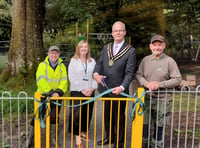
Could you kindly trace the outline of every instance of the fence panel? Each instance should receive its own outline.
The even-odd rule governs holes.
[[[184,86],[179,90],[161,90],[152,92],[148,91],[146,92],[145,103],[147,106],[149,112],[148,127],[148,134],[147,141],[143,138],[143,142],[147,142],[146,147],[162,147],[171,148],[175,147],[180,148],[200,148],[200,115],[199,117],[200,109],[200,104],[199,85],[195,90],[191,90],[189,86]],[[163,122],[162,126],[160,124],[160,112],[158,112],[159,108],[161,110],[162,107],[164,117],[162,118]],[[160,134],[159,129],[160,127],[163,127],[163,134]],[[156,140],[160,135],[162,135],[162,139]],[[169,105],[170,106],[169,113],[167,110]],[[143,122],[146,124],[146,121]]]
[[[28,105],[28,100],[29,100],[33,99],[31,97],[27,97],[27,93],[23,91],[19,92],[18,96],[16,97],[12,97],[10,92],[6,91],[3,91],[1,95],[0,106],[1,110],[0,129],[0,144],[1,146],[0,147],[17,147],[28,146]]]
[[[163,147],[167,148],[171,148],[175,147],[180,148],[200,148],[200,103],[199,86],[197,86],[195,90],[190,88],[189,86],[185,86],[178,90],[172,90],[152,92],[146,91],[147,94],[153,95],[153,93],[157,93],[158,100],[160,101],[163,96],[166,97],[170,94],[172,99],[170,103],[170,115],[169,122],[165,123],[163,130],[164,131],[163,138]],[[0,105],[1,114],[0,125],[0,147],[18,147],[27,146],[28,142],[28,133],[30,126],[30,122],[33,117],[33,106],[34,102],[32,97],[27,97],[26,92],[20,92],[17,97],[12,97],[9,92],[3,92],[1,96]],[[92,141],[84,143],[86,147],[95,147],[99,148],[103,146],[96,145],[97,141],[102,139],[102,134],[104,137],[103,122],[103,118],[102,114],[103,110],[103,100],[95,101],[93,115],[90,127],[87,132],[87,135],[92,135]],[[68,123],[69,108],[63,106],[60,113],[60,122],[57,126],[56,130],[57,134],[57,142],[63,146],[61,147],[75,147],[73,136],[69,134],[67,129]],[[125,143],[126,147],[131,147],[131,142],[135,143],[130,135],[133,133],[131,124],[130,113],[132,108],[132,104],[133,103],[129,102],[125,111],[127,115],[125,125],[126,123],[126,130]],[[41,128],[41,141],[42,147],[51,146],[47,144],[50,140],[45,140],[49,130],[47,124],[45,130]],[[147,147],[151,147],[151,140],[150,140],[153,135],[154,129],[153,124],[149,124],[148,143]],[[63,101],[64,106],[69,106],[68,101]],[[59,133],[58,132],[61,127],[62,131],[63,132]],[[150,97],[151,101],[155,97]],[[47,117],[45,120],[49,120]],[[158,127],[154,128],[157,130]],[[142,123],[139,125],[142,126]]]
[[[96,104],[100,99],[103,103],[100,106],[100,110],[98,109],[99,114],[94,114],[96,120],[93,121],[94,126],[92,130],[92,134],[95,136],[91,138],[94,140],[94,143],[89,143],[88,141],[89,127],[89,116],[87,116],[87,131],[86,144],[85,142],[86,147],[98,147],[98,145],[96,145],[96,138],[101,138],[103,141],[104,135],[104,113],[105,101],[109,101],[112,99],[111,103],[110,116],[110,121],[111,121],[112,115],[112,102],[117,101],[118,103],[118,113],[117,126],[118,124],[117,131],[117,146],[118,148],[119,131],[120,131],[119,127],[119,123],[120,101],[126,101],[126,104],[128,104],[127,100],[128,102],[129,100],[132,105],[135,100],[137,99],[133,98],[98,98],[98,101],[96,99],[95,103]],[[128,119],[130,126],[129,124],[128,136],[125,136],[124,145],[124,147],[141,147],[142,143],[142,124],[143,116],[139,115],[138,115],[137,111],[139,110],[139,104],[135,104],[135,118],[133,123],[131,120],[127,118],[130,117],[128,110],[128,105],[126,109],[125,129],[127,129],[127,121]],[[74,108],[78,106],[79,107],[77,104],[73,105],[75,99],[76,100],[80,100],[80,105],[81,103],[79,115],[80,113],[79,120],[79,135],[80,135],[81,135],[81,126],[80,128],[82,117],[81,119],[82,110],[82,100],[88,100],[91,98],[79,97],[52,97],[51,100],[72,100],[72,114],[71,133],[68,137],[62,136],[58,137],[59,133],[58,132],[58,122],[56,122],[56,143],[55,147],[59,147],[57,146],[60,145],[65,142],[68,144],[66,146],[64,143],[63,147],[69,147],[70,144],[72,148],[75,147],[73,136],[73,126]],[[41,129],[35,126],[35,133],[37,132],[37,134],[35,134],[35,139],[37,138],[35,141],[35,147],[40,148],[41,146],[40,139],[39,141],[37,135],[41,133]],[[35,108],[35,112],[37,112],[36,116],[37,118],[39,117],[39,113],[37,111],[39,106],[43,106],[42,105],[38,103],[41,103],[37,101]],[[142,95],[143,89],[139,89],[138,96],[142,98]],[[41,95],[37,93],[35,94],[37,100],[40,100]],[[41,123],[39,120],[35,120],[35,124],[39,125]],[[89,104],[87,104],[87,114],[89,114]],[[95,104],[95,107],[95,113],[97,113],[97,108]],[[58,138],[60,141],[62,137],[63,142],[58,142]],[[65,131],[65,126],[63,130],[64,132],[62,133],[64,136]],[[66,121],[64,118],[64,123],[62,124],[66,125],[65,121]],[[46,127],[50,125],[46,122]],[[126,137],[129,138],[128,142],[126,143],[127,140]],[[111,137],[111,129],[110,132],[109,136]],[[101,130],[102,132],[103,133],[99,134],[98,134]],[[102,125],[98,123],[100,123],[100,117]],[[111,140],[109,146],[110,148],[111,146]],[[127,135],[126,130],[125,131],[125,135]],[[111,128],[111,122],[110,123],[110,130]],[[131,128],[131,122],[132,124],[132,131]],[[131,139],[135,141],[131,142]],[[79,141],[81,137],[79,136],[79,137]],[[144,98],[143,96],[142,101]],[[66,108],[67,106],[63,107]],[[46,147],[48,147],[47,144]],[[97,118],[98,115],[98,120]]]

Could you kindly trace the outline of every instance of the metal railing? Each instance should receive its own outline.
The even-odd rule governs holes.
[[[194,90],[188,86],[184,86],[179,90],[168,90],[152,92],[148,91],[145,93],[150,95],[150,100],[154,99],[155,97],[151,97],[155,93],[157,93],[157,101],[161,100],[161,95],[167,96],[169,93],[171,97],[170,105],[170,118],[169,122],[164,125],[163,143],[163,147],[168,148],[168,147],[173,148],[173,147],[182,148],[200,148],[200,94],[199,85]],[[38,105],[40,104],[35,102],[32,97],[27,97],[26,92],[20,92],[17,97],[11,97],[11,94],[8,92],[3,92],[1,96],[0,105],[1,114],[0,125],[0,147],[21,147],[28,144],[28,130],[30,126],[30,121],[33,117],[33,113],[34,112],[30,113],[30,109],[34,106],[29,105],[34,102]],[[103,115],[104,101],[102,98],[94,102],[94,108],[96,108],[93,112],[93,116],[90,127],[87,132],[87,135],[91,135],[93,142],[89,142],[83,143],[88,147],[95,147],[99,148],[100,146],[96,145],[96,140],[101,140],[104,135],[104,128]],[[68,116],[68,107],[62,107],[62,113],[60,115],[61,122],[57,125],[56,131],[57,135],[57,142],[61,141],[63,147],[74,147],[73,136],[66,131]],[[131,137],[130,135],[134,132],[134,128],[132,128],[132,121],[130,118],[130,114],[132,107],[132,101],[128,100],[126,112],[126,135],[125,137],[126,141],[125,143],[126,147],[139,147],[131,145],[139,142],[133,142],[134,138],[141,138],[142,134],[140,130],[141,135]],[[42,147],[46,147],[50,146],[49,139],[45,140],[44,139],[48,138],[50,127],[47,122],[46,127],[46,131],[40,128],[40,120],[34,120],[38,122],[38,129],[41,129],[41,132],[48,136],[39,136],[37,129],[35,132],[36,133],[35,144],[39,144],[37,140],[40,140],[40,144]],[[152,128],[153,127],[149,128],[148,140],[148,147],[150,147],[152,134]],[[72,99],[68,97],[64,97],[63,106],[69,106],[67,99]],[[57,131],[61,124],[63,128],[61,136]],[[141,130],[144,122],[138,120],[138,122]],[[22,110],[21,104],[24,102],[25,106]],[[46,121],[50,118],[47,115]],[[12,107],[15,105],[17,108]],[[59,99],[57,98],[51,98],[54,99]],[[135,123],[137,120],[134,120]],[[79,100],[82,98],[78,98]]]
[[[1,103],[0,101],[1,107],[1,121],[0,119],[1,124],[0,125],[1,129],[0,133],[1,132],[0,136],[1,138],[0,142],[2,146],[2,148],[7,147],[22,147],[20,146],[25,145],[26,141],[23,141],[23,144],[21,142],[21,124],[22,124],[20,120],[20,103],[21,101],[25,101],[25,112],[24,116],[25,118],[25,122],[23,126],[23,132],[25,136],[24,140],[25,139],[28,139],[28,100],[29,100],[33,99],[31,97],[27,97],[27,93],[23,91],[20,92],[17,97],[11,97],[11,93],[7,91],[4,91],[1,96]],[[17,128],[12,126],[15,124],[16,125],[17,124],[18,125]],[[13,111],[13,109],[13,103],[15,103],[15,106]],[[15,137],[17,136],[17,139],[15,138],[15,141],[13,141],[14,138],[12,137]],[[15,117],[13,118],[13,112]],[[4,103],[5,101],[5,105]],[[9,110],[8,108],[9,106]],[[16,116],[17,114],[17,118]],[[14,130],[14,134],[13,132]],[[10,139],[10,143],[9,141]]]
[[[127,142],[126,140],[128,119],[127,118],[129,113],[128,112],[128,102],[134,103],[133,102],[137,99],[135,98],[99,98],[93,103],[95,104],[94,111],[94,120],[93,139],[94,143],[89,146],[88,139],[86,141],[86,147],[92,147],[96,148],[97,147],[96,142],[97,132],[102,131],[101,137],[102,141],[104,137],[104,123],[105,101],[111,101],[111,105],[110,116],[112,116],[112,102],[117,101],[118,101],[118,112],[117,137],[117,141],[118,141],[119,135],[119,117],[120,107],[119,102],[121,101],[125,101],[127,106],[125,110],[126,119],[125,120],[125,135],[124,144],[125,148],[127,146]],[[142,145],[142,130],[143,116],[138,114],[139,106],[139,104],[136,104],[135,113],[135,117],[133,121],[131,121],[132,128],[129,136],[131,139],[129,138],[129,142],[131,142],[128,147],[141,147]],[[72,100],[72,125],[73,125],[73,119],[74,115],[73,112],[74,108],[73,101],[76,100],[81,100],[80,103],[80,117],[79,122],[81,125],[81,101],[84,100],[88,100],[92,98],[78,97],[52,97],[51,100],[56,100],[56,101],[60,100],[64,100],[64,108],[66,109],[66,101],[68,100]],[[39,120],[35,120],[34,129],[35,127],[35,148],[40,148],[41,146],[41,131],[40,127],[41,125],[41,121]],[[100,125],[97,125],[97,108],[97,103],[100,99],[103,103],[102,110],[102,116],[100,117],[98,115],[98,118],[102,119],[102,127],[100,131]],[[49,134],[50,128],[50,117],[48,116],[46,120],[46,147],[49,148],[50,146],[50,132]],[[72,148],[74,147],[73,138],[73,132],[71,132],[71,138],[69,139],[67,139],[64,132],[63,139],[63,147],[67,147],[66,146],[65,142],[68,142],[67,145],[69,148],[69,143],[71,143],[71,147]],[[39,114],[38,110],[40,106],[42,106],[41,102],[40,101],[35,101],[35,109],[36,117],[39,118]],[[58,145],[58,126],[57,122],[56,123],[56,148]],[[66,130],[66,111],[65,109],[64,112],[64,126],[63,131],[67,131]],[[43,96],[39,93],[36,93],[34,97],[38,100]],[[138,97],[140,97],[144,89],[139,87],[138,92]],[[89,127],[89,119],[87,119],[87,135],[88,137]],[[48,108],[50,107],[50,103],[51,102],[47,101]],[[88,110],[87,114],[89,114],[89,106],[87,103]],[[79,126],[79,135],[81,135],[81,131]],[[46,115],[50,114],[48,109]],[[144,101],[144,96],[140,99]],[[110,130],[111,128],[111,122],[110,124]],[[72,130],[70,131],[73,131],[73,126],[72,126]],[[57,117],[56,121],[58,120],[58,116]],[[111,135],[111,130],[110,132],[110,137]],[[58,110],[57,109],[57,114],[58,114]],[[118,146],[118,142],[117,143],[117,148]],[[111,143],[110,146],[111,148]]]

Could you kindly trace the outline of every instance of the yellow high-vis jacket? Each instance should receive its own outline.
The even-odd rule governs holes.
[[[37,90],[37,92],[44,93],[49,93],[53,91],[56,92],[58,92],[61,97],[66,91],[68,87],[67,77],[67,73],[65,65],[62,63],[62,59],[60,57],[58,60],[58,64],[54,71],[49,62],[49,57],[47,56],[44,61],[39,64],[36,74]]]

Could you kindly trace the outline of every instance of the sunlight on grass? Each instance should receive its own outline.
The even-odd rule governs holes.
[[[195,136],[200,137],[200,129],[195,129]],[[188,130],[188,132],[187,130],[188,134],[193,134],[193,130]]]
[[[189,110],[189,112],[194,112],[195,106],[195,94],[189,94],[191,95],[185,94],[184,95],[183,93],[182,98],[180,94],[178,95],[176,95],[174,101],[174,112],[179,112],[180,106],[181,103],[181,111],[187,111],[188,108]],[[200,112],[200,95],[197,96],[196,109],[197,109],[196,112]],[[189,101],[189,106],[188,103],[188,99]]]
[[[187,133],[188,138],[192,138],[193,134],[193,130],[189,129],[188,128]],[[194,134],[196,138],[199,138],[200,136],[200,129],[195,129]],[[179,132],[180,134],[180,135],[184,136],[185,135],[185,131],[183,128],[181,131],[181,128]],[[178,130],[176,129],[174,129],[174,134],[177,135],[178,134]]]

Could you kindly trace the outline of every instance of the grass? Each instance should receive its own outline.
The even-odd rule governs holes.
[[[194,133],[195,139],[199,139],[200,135],[200,129],[195,129]],[[192,138],[193,134],[193,130],[192,129],[188,129],[187,132],[187,136],[188,138]],[[185,129],[182,129],[181,131],[181,128],[179,132],[182,137],[186,136],[185,135]],[[176,129],[174,129],[174,134],[177,135],[178,135],[178,130]]]
[[[1,70],[4,66],[7,60],[7,56],[0,56],[0,68]]]
[[[178,93],[175,97],[174,104],[174,112],[179,112],[180,108],[180,103],[181,105],[181,114],[185,114],[185,116],[188,110],[189,114],[189,119],[187,120],[191,120],[190,123],[192,120],[192,124],[193,124],[195,108],[195,97],[196,97],[194,93],[191,92],[189,96],[187,93],[183,93],[182,96],[179,94]],[[198,117],[198,115],[200,112],[200,97],[199,93],[197,97],[196,108],[196,117]],[[195,130],[195,137],[200,137],[200,129],[198,125]],[[188,128],[187,132],[189,137],[192,137],[193,131],[193,125],[192,127]],[[180,130],[180,134],[185,135],[185,128],[181,129]],[[174,129],[175,133],[178,133],[178,129],[174,128],[176,129]],[[198,118],[196,118],[196,123],[198,122]],[[185,118],[187,117],[183,117],[181,118]],[[189,97],[189,101],[188,99]]]
[[[196,137],[200,137],[200,129],[195,129],[195,133],[194,131]],[[191,135],[193,134],[193,130],[187,130],[187,133]]]
[[[28,97],[30,97],[34,96],[35,91],[36,93],[37,88],[35,80],[32,81],[34,82],[29,82],[25,85],[21,85],[21,83],[17,81],[20,81],[18,80],[13,77],[14,78],[11,78],[8,82],[4,83],[0,83],[0,95],[2,95],[2,92],[6,91],[10,92],[11,96],[13,97],[17,97],[19,93],[19,92],[24,91],[26,92]]]
[[[174,103],[174,112],[179,112],[180,106],[180,102],[181,104],[181,111],[185,112],[186,111],[189,109],[189,112],[194,112],[195,106],[195,94],[190,94],[190,96],[187,95],[189,94],[183,94],[181,98],[180,94],[179,94],[175,96]],[[197,96],[196,109],[197,109],[196,112],[200,112],[200,95]],[[188,96],[189,98],[189,106],[188,103]]]

